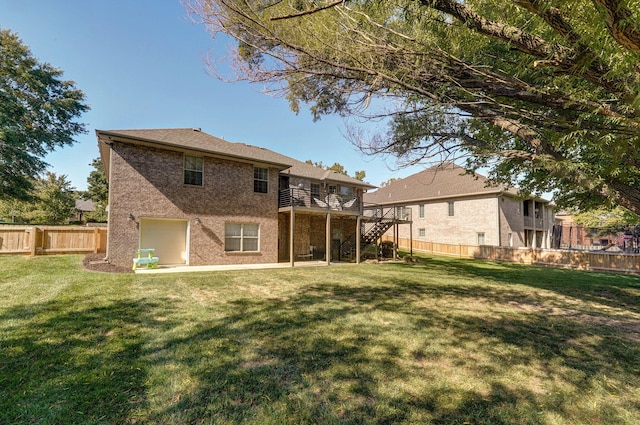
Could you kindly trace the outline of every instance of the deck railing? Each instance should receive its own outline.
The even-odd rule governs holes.
[[[279,208],[290,207],[292,206],[305,208],[324,209],[331,211],[337,211],[360,212],[361,204],[360,199],[356,196],[349,196],[329,193],[313,194],[307,189],[290,188],[279,191]]]

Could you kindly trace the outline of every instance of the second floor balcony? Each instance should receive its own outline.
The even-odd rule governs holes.
[[[361,201],[357,196],[349,195],[343,195],[325,192],[323,193],[312,193],[308,189],[288,188],[279,191],[279,208],[294,207],[304,209],[302,208],[332,211],[339,211],[358,214],[361,212]]]

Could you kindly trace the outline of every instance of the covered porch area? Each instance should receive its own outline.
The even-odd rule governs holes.
[[[322,208],[298,208],[292,206],[279,209],[278,226],[278,261],[293,266],[298,262],[319,261],[327,265],[341,261],[340,246],[349,238],[361,239],[361,217],[358,211],[335,211]],[[356,255],[356,263],[359,263],[360,255]]]

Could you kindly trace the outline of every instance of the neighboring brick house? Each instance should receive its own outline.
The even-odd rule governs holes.
[[[520,199],[515,189],[487,185],[487,178],[478,174],[474,175],[466,174],[464,169],[456,165],[448,163],[441,166],[432,167],[403,179],[393,181],[389,184],[373,192],[365,194],[365,204],[375,204],[390,208],[396,208],[399,216],[403,209],[410,209],[412,224],[398,227],[399,238],[451,244],[549,248],[554,224],[553,209],[549,202],[540,198]]]
[[[322,169],[266,149],[241,143],[231,143],[195,129],[96,130],[101,157],[109,183],[109,212],[107,257],[113,264],[130,265],[138,248],[154,248],[161,265],[203,265],[289,262],[306,259],[338,260],[337,249],[344,240],[352,236],[359,238],[363,192],[375,187],[345,175]]]

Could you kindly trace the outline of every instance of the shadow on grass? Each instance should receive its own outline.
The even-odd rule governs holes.
[[[70,299],[16,307],[0,313],[0,321],[5,325],[2,332],[9,336],[0,337],[0,424],[32,423],[43,424],[98,423],[129,423],[131,412],[145,405],[144,383],[146,366],[140,358],[145,340],[140,328],[152,303],[123,301],[88,308],[86,300]]]
[[[572,423],[634,423],[640,416],[639,405],[626,402],[609,404],[612,399],[598,399],[600,415],[574,407],[585,394],[597,392],[603,375],[613,383],[638,392],[640,368],[638,344],[626,339],[620,329],[605,323],[595,324],[580,317],[549,316],[545,311],[477,316],[463,314],[465,305],[481,298],[497,303],[538,303],[516,289],[452,284],[438,286],[421,284],[417,274],[415,280],[384,278],[378,284],[349,286],[329,281],[307,287],[288,299],[239,299],[231,303],[230,313],[221,319],[202,324],[197,332],[166,342],[169,347],[184,347],[189,354],[177,360],[191,367],[199,389],[154,415],[153,420],[174,423],[210,422],[217,423],[323,423],[358,424],[362,423],[505,424],[547,424],[550,414]],[[442,297],[459,297],[458,312],[428,307]],[[499,381],[496,375],[530,368],[532,375],[506,384]],[[457,366],[462,377],[474,382],[468,387],[446,373],[454,373]],[[595,298],[588,288],[583,288],[586,301]],[[469,357],[461,353],[466,345],[473,351]],[[408,354],[406,345],[411,340],[416,347]],[[483,275],[461,266],[470,275]],[[447,372],[437,370],[440,365],[448,365]],[[431,337],[439,339],[437,349]],[[542,383],[529,385],[529,379]],[[449,338],[437,337],[448,332]]]
[[[425,423],[438,424],[529,424],[570,423],[632,424],[640,422],[639,402],[625,400],[625,393],[640,393],[640,347],[618,324],[605,318],[598,305],[613,306],[632,317],[637,313],[637,280],[614,277],[610,287],[568,271],[543,269],[546,273],[517,266],[475,266],[469,263],[436,259],[420,265],[392,265],[360,270],[364,275],[372,269],[370,283],[364,277],[349,285],[338,282],[335,270],[322,271],[320,280],[296,286],[296,293],[273,297],[236,295],[232,297],[203,299],[196,313],[189,310],[172,323],[178,309],[190,309],[179,297],[117,301],[94,307],[88,302],[71,299],[10,309],[0,315],[7,336],[0,339],[0,423],[86,423],[359,424]],[[577,406],[584,397],[599,393],[597,410]],[[541,289],[565,296],[567,300],[540,297]],[[571,310],[580,314],[557,315],[552,308]],[[302,276],[292,269],[285,277]],[[439,279],[425,281],[427,272]],[[212,273],[211,286],[219,284]],[[163,294],[168,286],[154,289]],[[194,324],[183,326],[192,316]]]

